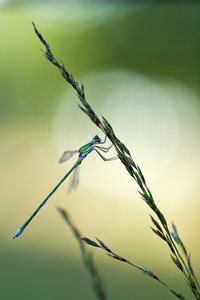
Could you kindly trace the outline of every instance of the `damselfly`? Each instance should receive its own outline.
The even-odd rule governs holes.
[[[71,151],[65,151],[61,157],[58,163],[62,163],[68,160],[75,154],[79,154],[78,158],[71,168],[69,170],[53,189],[50,192],[45,198],[31,215],[23,224],[17,231],[14,237],[12,238],[16,238],[20,236],[28,225],[41,209],[49,199],[72,172],[74,171],[74,175],[72,178],[69,190],[75,189],[77,185],[78,181],[78,168],[83,160],[85,159],[88,154],[95,150],[98,155],[105,161],[109,161],[117,159],[119,157],[105,158],[100,152],[100,151],[105,152],[105,153],[109,151],[112,146],[112,145],[108,147],[102,147],[101,144],[105,144],[106,140],[106,135],[104,140],[102,141],[99,137],[98,135],[95,135],[92,140],[88,143],[82,146],[79,150]]]

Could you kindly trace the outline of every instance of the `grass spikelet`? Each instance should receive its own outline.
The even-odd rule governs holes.
[[[197,300],[200,300],[200,287],[195,274],[191,265],[190,256],[187,252],[178,234],[175,226],[173,224],[173,229],[172,234],[163,213],[160,210],[147,184],[147,181],[142,171],[131,155],[130,152],[123,142],[116,136],[115,132],[110,123],[105,117],[99,118],[86,99],[83,85],[79,85],[71,73],[70,74],[63,64],[57,60],[50,48],[49,44],[38,30],[35,24],[33,22],[34,31],[44,46],[43,52],[46,58],[58,69],[62,76],[73,88],[77,94],[81,104],[79,107],[90,119],[109,139],[114,146],[118,156],[121,162],[130,175],[135,181],[140,188],[139,192],[145,202],[157,217],[156,223],[152,220],[158,231],[154,229],[153,231],[166,242],[173,255],[173,260],[176,264],[180,262],[182,269],[178,268],[184,276],[190,289]],[[184,299],[180,293],[173,292],[179,299]],[[179,250],[178,246],[183,252],[183,256]],[[112,257],[117,259],[116,254]],[[150,276],[151,273],[145,272]],[[107,249],[103,247],[105,251]]]
[[[169,291],[173,293],[177,298],[181,299],[185,299],[185,297],[179,292],[177,292],[168,287],[169,286],[165,283],[156,275],[149,269],[145,267],[137,265],[131,262],[125,258],[117,254],[110,249],[104,242],[97,238],[96,238],[99,244],[99,247],[97,248],[101,248],[104,252],[105,251],[107,255],[114,259],[128,264],[133,267],[138,269],[144,273],[146,275],[159,282],[163,285],[168,288]],[[85,237],[81,237],[81,240],[90,246],[94,247],[98,247],[96,246],[96,242],[84,236]],[[181,297],[183,298],[180,298]]]
[[[82,239],[83,241],[91,246],[96,247],[101,247],[96,243],[86,238],[85,239],[81,238],[81,235],[79,231],[72,222],[70,217],[68,213],[62,208],[57,208],[64,221],[65,221],[71,230],[75,238],[79,245],[83,261],[85,266],[87,270],[90,275],[91,280],[94,291],[97,297],[97,299],[102,300],[107,300],[107,298],[102,279],[101,279],[99,274],[98,273],[97,268],[95,264],[91,253],[86,249],[85,245],[82,241]]]

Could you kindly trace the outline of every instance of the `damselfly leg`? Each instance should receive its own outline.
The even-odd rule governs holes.
[[[106,134],[104,140],[97,144],[105,144],[106,142],[107,137]]]
[[[105,158],[95,147],[95,150],[97,153],[102,159],[102,160],[107,161],[112,161],[118,159],[118,156],[110,158]]]
[[[95,148],[97,148],[102,151],[106,153],[110,150],[113,145],[113,143],[111,146],[107,147],[95,146]]]
[[[95,145],[94,149],[101,158],[105,161],[110,161],[118,159],[117,155],[116,157],[109,158],[105,158],[97,149],[98,149],[103,152],[106,153],[110,150],[113,145],[112,143],[109,147],[107,147],[97,146],[100,144],[103,144],[106,142],[107,136],[105,136],[104,141],[103,141],[100,143],[98,143],[98,145]]]

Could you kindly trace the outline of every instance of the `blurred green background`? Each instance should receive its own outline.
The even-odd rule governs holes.
[[[60,58],[79,81],[84,83],[88,100],[98,113],[103,115],[110,121],[119,137],[127,146],[143,170],[158,205],[167,217],[169,222],[174,221],[191,254],[195,269],[200,276],[199,247],[199,187],[200,177],[199,173],[200,91],[199,84],[200,68],[200,4],[192,1],[176,2],[158,1],[135,3],[121,1],[7,1],[0,0],[0,72],[1,192],[0,233],[1,238],[0,257],[0,297],[7,300],[14,299],[95,299],[88,276],[83,266],[77,244],[55,208],[58,204],[66,209],[83,234],[93,239],[96,235],[104,241],[115,251],[135,263],[150,268],[173,288],[178,289],[192,299],[184,280],[170,261],[168,248],[150,231],[149,210],[137,194],[137,187],[117,160],[106,165],[92,154],[82,165],[78,191],[67,195],[67,183],[64,184],[30,226],[18,240],[13,241],[12,236],[40,201],[70,166],[70,162],[61,167],[56,163],[64,150],[78,148],[95,134],[102,135],[77,107],[78,98],[49,62],[44,59],[40,50],[41,44],[35,35],[31,23],[32,19],[49,42],[56,56]],[[175,299],[166,289],[128,266],[112,260],[99,251],[94,251],[95,261],[104,280],[109,299]]]

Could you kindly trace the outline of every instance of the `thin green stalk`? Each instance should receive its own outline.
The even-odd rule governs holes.
[[[138,191],[142,198],[146,203],[154,212],[157,216],[162,227],[164,231],[157,230],[153,229],[154,232],[166,241],[172,252],[175,256],[177,258],[173,260],[185,276],[192,292],[197,300],[200,300],[200,290],[198,285],[196,282],[194,275],[189,268],[188,268],[178,250],[175,246],[171,238],[170,231],[166,220],[164,216],[157,206],[150,191],[148,187],[144,176],[139,166],[135,162],[126,146],[119,140],[109,122],[102,115],[102,122],[92,108],[86,100],[85,96],[84,87],[83,85],[79,86],[79,85],[73,76],[67,70],[62,62],[58,61],[52,52],[50,46],[41,34],[33,22],[34,29],[36,34],[42,43],[46,47],[43,51],[44,55],[51,63],[57,67],[63,77],[76,91],[80,101],[81,105],[78,104],[79,108],[88,116],[95,125],[101,129],[110,140],[114,146],[116,150],[118,156],[120,160],[125,167],[128,172],[134,179],[140,188],[140,191]],[[179,257],[182,263],[179,262]]]
[[[173,230],[171,233],[171,237],[173,237],[172,241],[174,244],[174,247],[177,248],[175,243],[174,242],[174,240],[181,249],[184,255],[187,262],[187,266],[190,274],[193,278],[195,282],[198,289],[200,289],[200,285],[197,278],[192,266],[190,256],[190,254],[188,254],[187,250],[178,233],[175,225],[172,222],[172,226]],[[196,290],[193,291],[196,293]],[[192,287],[193,289],[193,286],[191,286]],[[192,285],[192,281],[191,284]],[[198,297],[198,294],[197,295]]]
[[[173,290],[156,275],[149,269],[145,267],[137,265],[131,262],[125,258],[121,256],[120,256],[114,252],[103,242],[100,239],[96,238],[98,243],[84,236],[80,239],[90,246],[99,248],[105,251],[107,255],[117,260],[128,264],[141,271],[146,275],[157,281],[163,285],[174,295],[178,298],[184,300],[185,298],[181,293]]]
[[[102,300],[107,300],[107,298],[106,294],[102,280],[99,275],[92,256],[90,252],[88,252],[86,248],[84,243],[80,240],[81,235],[79,231],[72,222],[70,217],[68,213],[62,208],[58,208],[58,210],[64,221],[67,223],[79,245],[82,256],[83,261],[85,266],[87,270],[90,275],[91,280],[94,291],[97,297],[97,299]]]

